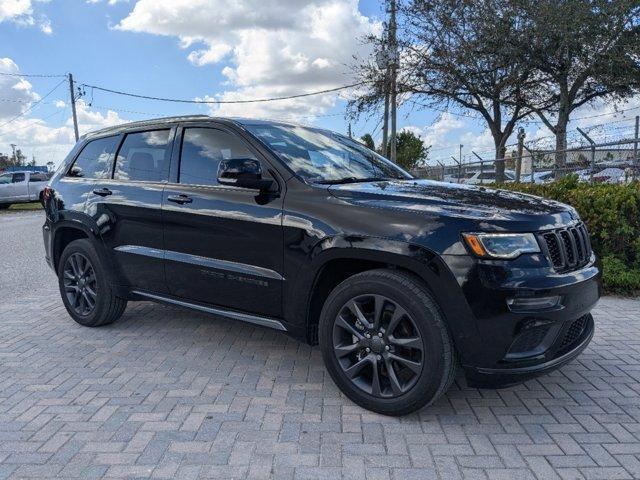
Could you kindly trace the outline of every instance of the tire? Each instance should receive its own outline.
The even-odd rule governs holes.
[[[97,327],[112,323],[122,316],[128,302],[124,299],[116,296],[110,284],[108,274],[102,265],[96,252],[90,241],[86,239],[80,239],[72,242],[65,248],[60,258],[58,269],[59,286],[64,305],[71,317],[79,324],[89,327]],[[76,274],[84,271],[84,276]],[[80,291],[84,293],[75,295]]]
[[[439,307],[423,283],[409,274],[394,270],[378,269],[357,274],[340,283],[329,295],[323,307],[319,322],[319,342],[326,368],[336,384],[347,397],[362,407],[384,415],[398,416],[408,414],[433,403],[446,392],[455,377],[456,361],[454,349]],[[373,379],[377,370],[378,380]]]

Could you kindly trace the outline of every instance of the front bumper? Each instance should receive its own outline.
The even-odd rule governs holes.
[[[560,339],[566,338],[567,332],[575,322],[584,320],[585,326],[577,339],[568,345],[562,346],[562,340],[558,341],[553,355],[548,355],[544,360],[524,366],[506,365],[501,368],[489,368],[466,366],[464,367],[467,383],[470,387],[483,388],[500,388],[514,385],[547,373],[559,368],[575,359],[589,344],[593,336],[595,329],[594,321],[591,313],[572,322],[567,322]]]
[[[447,263],[458,280],[464,294],[470,318],[469,329],[473,325],[477,333],[475,340],[466,339],[464,346],[458,349],[469,385],[477,387],[498,387],[512,385],[560,367],[575,358],[588,344],[594,333],[594,322],[590,312],[597,302],[601,294],[600,272],[593,256],[587,265],[574,271],[563,273],[554,272],[539,255],[529,255],[512,262],[482,262],[468,256],[448,257]],[[530,302],[533,307],[516,309],[512,307],[514,299],[542,300],[547,298],[558,298],[558,304],[547,308],[535,308],[536,302]]]

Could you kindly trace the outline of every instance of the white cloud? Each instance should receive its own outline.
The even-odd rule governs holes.
[[[12,20],[31,15],[32,13],[31,0],[0,0],[0,21]]]
[[[20,77],[0,75],[0,123],[10,118],[20,114],[28,107],[30,103],[40,98],[33,90],[31,84],[26,80]],[[9,58],[0,58],[0,73],[7,73],[14,74],[19,73],[19,67]]]
[[[108,5],[114,5],[121,2],[127,2],[130,0],[107,0]],[[87,3],[91,4],[95,4],[103,2],[105,0],[87,0]]]
[[[474,151],[485,159],[491,159],[495,157],[495,144],[491,132],[487,127],[480,133],[468,131],[461,135],[460,139],[460,143],[463,144],[463,154],[466,153],[467,160],[474,162],[479,160],[470,152]]]
[[[75,142],[72,119],[64,101],[55,99],[47,108],[44,102],[31,111],[27,112],[28,107],[40,98],[29,82],[19,77],[0,75],[0,136],[0,152],[9,152],[11,144],[15,144],[30,158],[35,155],[38,164],[44,164],[50,160],[57,164],[64,158]],[[108,111],[104,114],[92,109],[81,99],[77,104],[78,120],[81,134],[97,129],[126,122],[115,111]],[[0,73],[19,73],[18,65],[9,58],[0,58]],[[46,116],[40,118],[33,115],[39,115],[43,107],[49,109]],[[53,113],[48,112],[53,108]]]
[[[381,26],[359,13],[357,0],[248,0],[241,2],[234,0],[138,0],[130,13],[115,28],[122,30],[177,37],[182,48],[188,49],[187,58],[195,65],[200,66],[225,62],[222,72],[227,80],[227,88],[223,92],[212,94],[211,98],[222,100],[269,98],[328,89],[350,83],[349,66],[353,55],[365,52],[361,40],[365,34],[379,30]],[[321,113],[334,106],[340,95],[336,93],[288,101],[254,104],[223,105],[212,108],[213,113],[221,115],[267,116],[293,119]]]
[[[45,2],[49,0],[0,0],[0,22],[7,21],[23,26],[38,26],[43,33],[48,34],[52,33],[51,21],[44,15],[35,15],[33,5],[36,2]]]
[[[468,126],[467,124],[458,117],[448,112],[443,112],[434,123],[425,127],[420,131],[419,135],[424,141],[426,145],[431,145],[436,148],[439,148],[450,143],[447,137],[453,132],[460,130]],[[419,127],[414,127],[419,129]]]
[[[5,126],[0,126],[0,152],[10,151],[10,143],[16,144],[28,157],[35,156],[38,164],[45,164],[49,161],[53,161],[56,165],[63,160],[75,143],[73,121],[68,111],[62,111],[51,120],[58,126],[53,126],[44,119],[36,118],[20,118]],[[91,109],[86,103],[81,100],[77,104],[77,111],[80,134],[82,134],[102,128],[127,122],[114,111],[108,111],[104,114]],[[66,114],[68,117],[59,117]]]

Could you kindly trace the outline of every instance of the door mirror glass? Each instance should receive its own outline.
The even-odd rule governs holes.
[[[259,161],[249,158],[231,158],[233,159],[222,160],[219,165],[218,172],[218,183],[222,185],[226,185],[259,190],[264,191],[269,190],[273,183],[272,180],[263,178],[261,165]]]

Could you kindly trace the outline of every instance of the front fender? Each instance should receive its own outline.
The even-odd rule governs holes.
[[[285,319],[292,324],[309,321],[309,306],[316,282],[326,265],[335,260],[362,260],[408,271],[424,282],[440,307],[451,336],[459,351],[465,352],[465,345],[478,336],[477,328],[467,303],[454,276],[442,259],[434,252],[422,246],[390,239],[354,236],[336,236],[320,241],[309,255],[309,259],[294,278],[289,279],[285,296]]]

